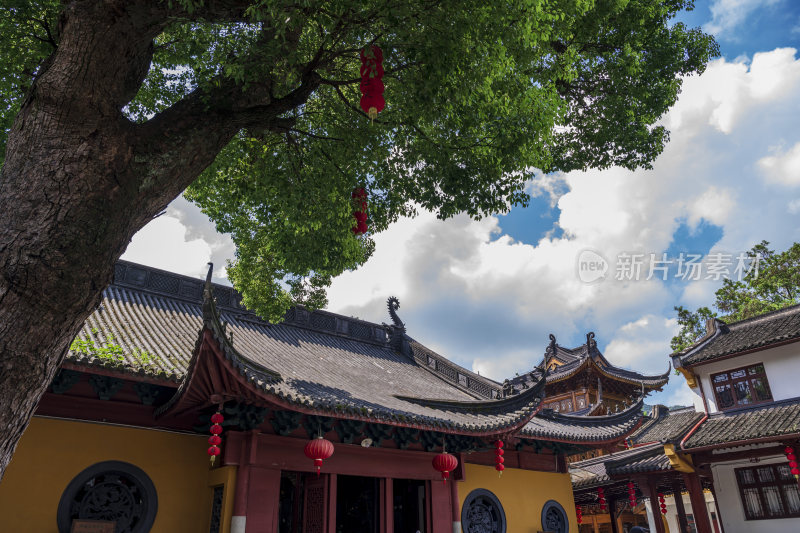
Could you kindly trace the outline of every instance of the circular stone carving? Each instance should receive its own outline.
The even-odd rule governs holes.
[[[569,523],[568,518],[564,509],[559,503],[553,500],[549,500],[544,504],[541,518],[543,531],[546,531],[556,533],[568,533],[569,527]]]
[[[506,518],[502,505],[496,496],[490,491],[483,489],[476,489],[469,493],[464,502],[461,513],[462,529],[464,533],[506,533]]]
[[[57,514],[57,522],[59,533],[69,533],[73,519],[104,520],[116,521],[116,533],[145,533],[151,530],[157,511],[157,495],[154,485],[144,471],[134,465],[118,461],[106,461],[88,467],[75,477],[66,488],[59,503]]]

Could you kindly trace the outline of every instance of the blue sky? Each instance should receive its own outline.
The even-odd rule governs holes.
[[[663,372],[668,364],[669,340],[677,330],[672,307],[711,305],[719,280],[615,280],[615,265],[624,254],[666,254],[673,259],[685,253],[737,255],[765,238],[780,250],[800,239],[800,63],[800,2],[793,0],[703,0],[679,20],[715,34],[723,56],[711,63],[703,76],[686,79],[678,104],[661,120],[671,132],[671,141],[651,170],[631,172],[621,169],[535,176],[528,185],[532,205],[476,222],[462,216],[443,222],[424,212],[414,220],[404,219],[376,238],[376,252],[367,264],[336,279],[330,291],[330,310],[378,322],[387,321],[385,298],[396,294],[410,335],[458,363],[499,380],[529,369],[541,359],[550,332],[566,347],[581,344],[587,331],[595,331],[600,348],[612,362],[624,367],[649,373]],[[235,252],[228,236],[218,235],[203,214],[182,198],[135,236],[124,258],[199,277],[210,259],[220,268]],[[591,284],[583,282],[577,264],[587,249],[609,261],[607,277]],[[647,401],[669,404],[688,403],[692,398],[682,379],[674,376],[667,388]],[[216,274],[224,282],[224,268]]]

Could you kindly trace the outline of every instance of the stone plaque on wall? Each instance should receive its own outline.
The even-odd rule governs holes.
[[[72,521],[70,533],[116,533],[116,522],[113,521],[78,519]]]

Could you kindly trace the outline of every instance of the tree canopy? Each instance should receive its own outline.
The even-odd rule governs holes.
[[[678,11],[693,7],[688,0],[658,0],[384,1],[342,0],[323,2],[176,0],[146,3],[164,10],[164,27],[155,37],[151,64],[132,100],[118,103],[126,118],[142,125],[195,98],[211,109],[227,99],[233,113],[246,109],[256,115],[259,103],[287,99],[302,89],[308,94],[289,103],[268,121],[241,117],[240,128],[186,192],[237,245],[237,258],[228,273],[250,307],[269,317],[279,317],[294,297],[319,306],[330,278],[367,260],[373,248],[371,238],[352,235],[352,189],[364,186],[369,192],[369,231],[376,232],[417,208],[432,210],[444,219],[462,211],[479,218],[529,201],[522,188],[534,169],[547,172],[615,166],[648,167],[667,141],[669,132],[655,123],[675,100],[684,76],[701,71],[718,49],[711,37],[672,20]],[[61,18],[74,2],[15,0],[0,9],[1,155],[14,117],[38,72],[59,47]],[[373,123],[358,109],[359,50],[373,42],[384,50],[387,107]]]
[[[706,333],[705,322],[711,318],[719,318],[726,322],[735,322],[800,303],[800,243],[795,243],[783,252],[776,252],[769,248],[769,242],[763,241],[751,249],[748,253],[751,263],[758,258],[754,268],[740,280],[724,279],[723,284],[715,293],[716,298],[713,308],[701,307],[693,312],[681,306],[676,306],[677,319],[681,329],[671,341],[672,351],[680,351],[690,346]]]

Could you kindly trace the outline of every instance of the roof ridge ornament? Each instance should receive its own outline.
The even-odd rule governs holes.
[[[593,331],[589,331],[586,336],[587,342],[586,341],[587,349],[587,353],[591,353],[592,350],[596,350],[597,348],[597,344],[595,340],[595,334]]]
[[[555,335],[551,333],[549,336],[550,342],[546,351],[550,353],[551,354],[555,355],[558,346]]]
[[[395,311],[400,308],[399,298],[394,296],[390,296],[387,300],[387,306],[390,317],[395,327],[400,328],[403,332],[407,331],[405,325],[399,317]]]

